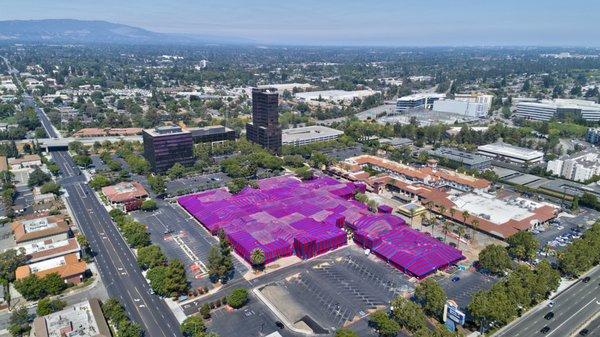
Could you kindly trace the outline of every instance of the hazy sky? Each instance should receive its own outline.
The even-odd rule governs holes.
[[[276,1],[258,0],[92,0],[0,0],[0,20],[62,18],[103,20],[136,26],[159,32],[171,32],[247,38],[264,44],[371,45],[416,46],[429,45],[535,45],[600,46],[600,1],[596,0],[371,0],[280,0]]]

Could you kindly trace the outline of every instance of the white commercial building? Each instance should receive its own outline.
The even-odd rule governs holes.
[[[433,103],[433,111],[440,112],[449,113],[471,117],[479,118],[487,116],[488,108],[482,103],[470,102],[466,101],[452,100],[438,100]]]
[[[486,112],[490,110],[492,106],[494,95],[489,94],[473,93],[467,94],[455,94],[454,97],[455,100],[473,103],[478,103],[483,104]]]
[[[583,182],[588,180],[595,175],[600,175],[600,155],[595,152],[590,152],[568,157],[549,161],[547,165],[547,170],[553,174],[571,180]]]
[[[345,133],[342,131],[323,126],[308,126],[304,127],[294,128],[282,130],[282,145],[289,145],[298,146],[318,142],[327,141],[336,139]]]
[[[401,112],[406,111],[410,109],[415,109],[420,108],[431,109],[435,101],[445,98],[447,96],[444,94],[428,93],[420,93],[407,96],[405,96],[397,99],[396,108],[396,112]]]
[[[591,101],[571,99],[558,99],[554,100],[544,100],[537,102],[521,102],[517,103],[515,116],[526,119],[533,120],[548,121],[552,119],[552,118],[563,119],[567,117],[576,118],[580,118],[587,121],[600,121],[600,104]]]
[[[338,102],[351,101],[357,98],[361,99],[381,93],[379,91],[369,90],[343,91],[345,90],[327,90],[325,91],[317,91],[297,93],[295,95],[296,98],[301,100],[308,101],[331,101]]]
[[[539,151],[519,147],[500,142],[496,143],[484,145],[478,147],[478,153],[484,155],[500,160],[502,160],[520,164],[535,164],[543,162],[544,153]]]

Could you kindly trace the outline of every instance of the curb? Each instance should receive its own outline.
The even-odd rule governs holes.
[[[252,291],[269,309],[277,318],[281,320],[286,327],[290,330],[304,335],[315,335],[312,333],[310,333],[304,330],[300,330],[293,326],[291,322],[289,322],[287,318],[257,289],[259,288],[254,288]]]

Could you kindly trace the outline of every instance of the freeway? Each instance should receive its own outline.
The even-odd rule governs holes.
[[[544,336],[555,337],[559,337],[568,336],[580,330],[585,323],[600,311],[600,268],[596,267],[591,272],[586,275],[590,277],[590,281],[586,283],[580,280],[572,286],[559,294],[553,300],[555,304],[552,308],[545,307],[519,319],[511,325],[494,335],[496,337],[532,336],[537,335],[541,335],[540,330],[547,326],[551,329]],[[548,320],[543,317],[549,312],[554,312],[554,317]]]
[[[59,182],[66,192],[66,199],[77,224],[90,243],[100,275],[104,282],[109,295],[120,300],[132,320],[140,324],[145,332],[145,336],[160,337],[181,337],[178,322],[164,301],[155,295],[151,294],[150,288],[137,265],[134,255],[112,221],[106,209],[99,201],[94,192],[88,185],[84,176],[66,151],[52,152],[52,158],[60,168],[62,176]],[[33,99],[29,96],[24,95],[24,102],[34,107],[43,126],[50,138],[60,138],[43,110],[37,107]]]

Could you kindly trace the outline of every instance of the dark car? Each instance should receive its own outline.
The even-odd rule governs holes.
[[[453,282],[458,282],[460,279],[460,277],[456,277],[458,276],[454,277],[450,280]]]
[[[539,331],[543,334],[545,334],[549,332],[550,331],[550,327],[546,326],[544,327]]]
[[[284,324],[282,322],[278,321],[276,321],[275,324],[279,329],[284,329]]]
[[[584,278],[583,279],[582,281],[585,283],[588,283],[589,282],[591,278],[589,276]]]
[[[543,317],[547,320],[549,320],[553,318],[554,317],[554,313],[553,312],[549,312]]]
[[[588,329],[584,329],[580,331],[579,334],[579,335],[583,336],[587,336],[589,334],[589,330]]]

